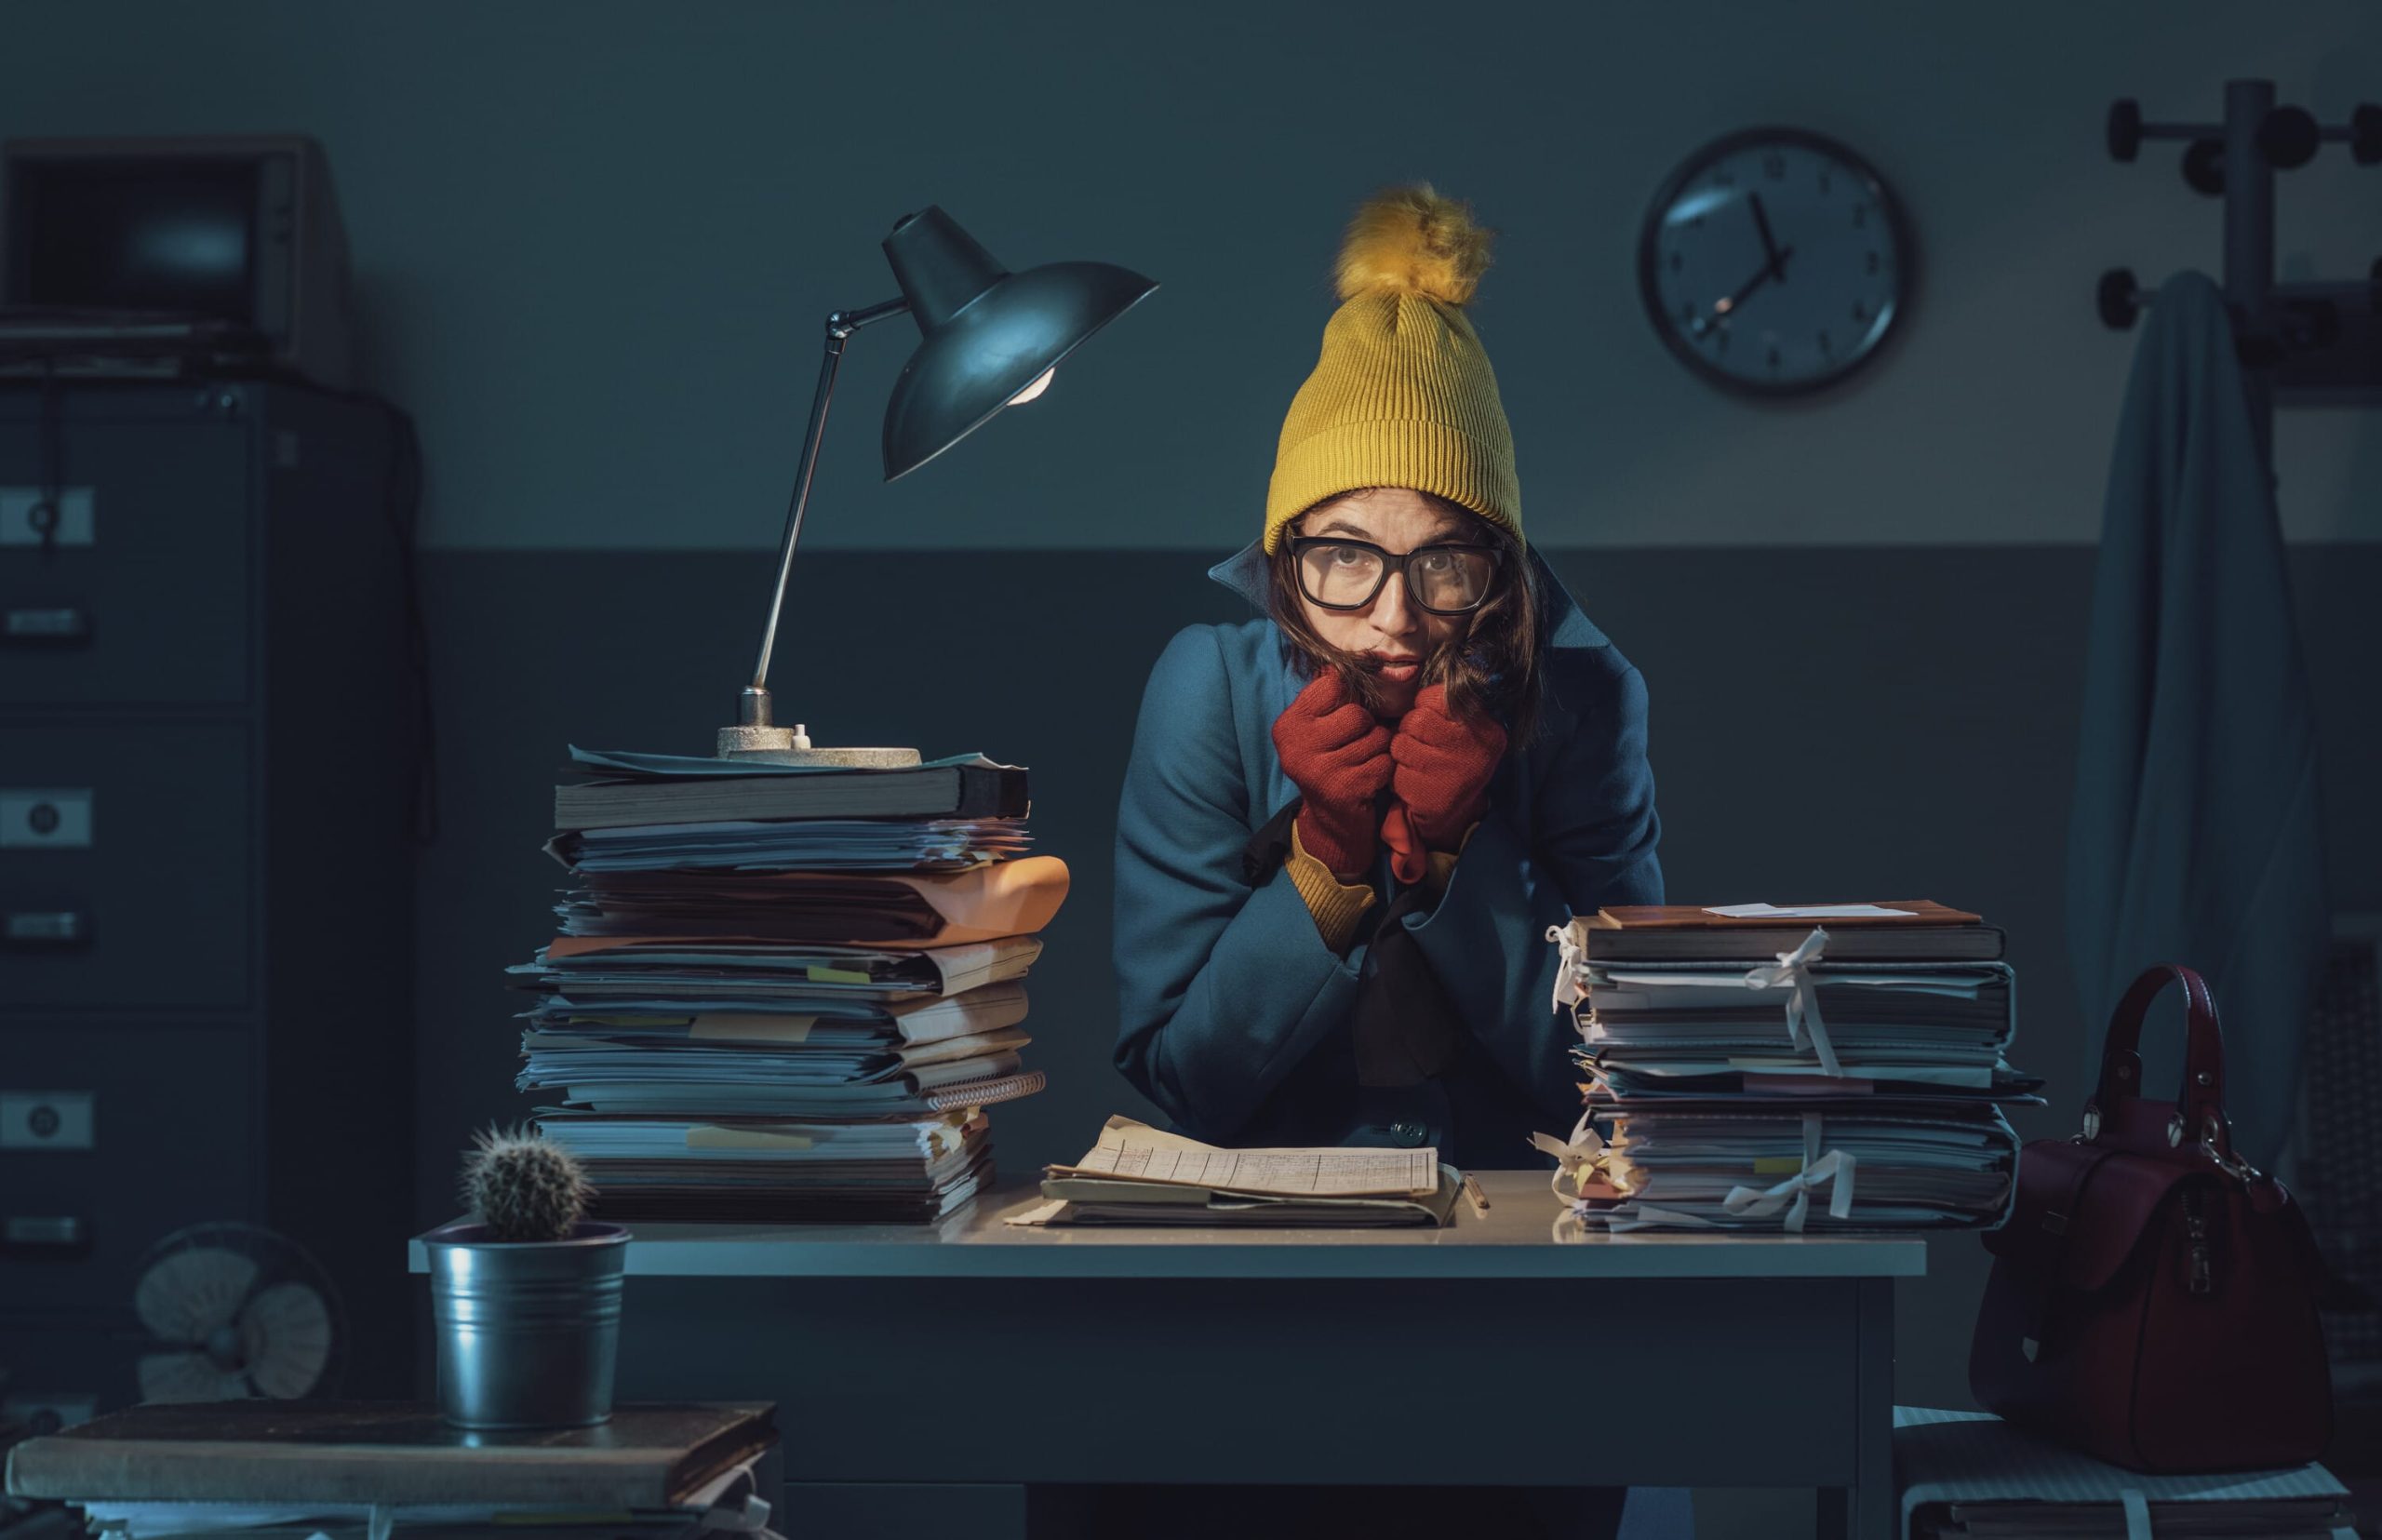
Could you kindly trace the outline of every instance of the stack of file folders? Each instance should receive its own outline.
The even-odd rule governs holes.
[[[1549,932],[1561,949],[1555,1006],[1574,1012],[1586,1111],[1569,1143],[1541,1137],[1567,1173],[1559,1184],[1579,1223],[1617,1232],[1649,1228],[1786,1231],[1997,1225],[2007,1213],[2019,1142],[2001,1107],[2040,1102],[2038,1079],[2014,1070],[2005,1056],[2015,1030],[2014,973],[2001,958],[2002,933],[1975,916],[1925,902],[1776,908],[1763,904],[1716,910],[1653,906],[1607,909]]]
[[[525,1017],[520,1089],[542,1096],[540,1129],[582,1158],[606,1220],[932,1220],[957,1207],[991,1180],[987,1105],[1040,1090],[1042,1074],[1024,1069],[1024,976],[1068,888],[1064,864],[1026,850],[1026,772],[969,755],[904,770],[820,769],[572,749],[578,781],[557,787],[554,855],[576,878],[557,907],[561,934],[512,974],[539,998]]]

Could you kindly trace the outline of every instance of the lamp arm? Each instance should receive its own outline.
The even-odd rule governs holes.
[[[740,701],[739,722],[745,726],[773,726],[767,680],[794,555],[807,507],[826,417],[846,340],[863,326],[909,311],[907,298],[898,298],[856,310],[832,312],[826,318],[824,354],[792,496],[766,623],[754,674]]]

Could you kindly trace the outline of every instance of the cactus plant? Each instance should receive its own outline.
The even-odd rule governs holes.
[[[559,1145],[525,1127],[508,1132],[492,1125],[475,1135],[473,1148],[465,1155],[462,1193],[473,1215],[488,1228],[492,1239],[504,1241],[555,1241],[571,1237],[595,1192],[573,1156]]]

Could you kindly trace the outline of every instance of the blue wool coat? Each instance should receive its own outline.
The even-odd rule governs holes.
[[[1369,948],[1361,938],[1344,958],[1329,950],[1288,875],[1278,867],[1252,888],[1241,860],[1250,837],[1300,793],[1282,772],[1270,730],[1304,684],[1266,609],[1267,558],[1255,543],[1210,573],[1255,605],[1261,618],[1237,624],[1186,626],[1167,644],[1146,687],[1122,793],[1116,850],[1115,942],[1121,1013],[1116,1061],[1125,1077],[1192,1137],[1243,1145],[1434,1145],[1457,1164],[1492,1169],[1540,1165],[1527,1134],[1568,1130],[1579,1111],[1572,1024],[1550,1005],[1557,955],[1546,928],[1605,904],[1660,903],[1659,825],[1646,749],[1647,690],[1639,676],[1531,551],[1550,608],[1549,641],[1542,661],[1543,729],[1535,742],[1505,757],[1492,781],[1487,812],[1461,853],[1437,908],[1403,920],[1470,1032],[1455,1070],[1414,1087],[1358,1087],[1349,1023]],[[1393,892],[1385,855],[1372,881],[1379,895]]]

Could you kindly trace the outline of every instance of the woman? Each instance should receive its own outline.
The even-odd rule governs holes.
[[[1211,574],[1250,599],[1261,619],[1182,630],[1158,661],[1144,696],[1119,810],[1115,927],[1121,1004],[1118,1068],[1187,1134],[1224,1144],[1433,1145],[1461,1167],[1530,1167],[1529,1134],[1569,1128],[1579,1110],[1569,1022],[1551,1009],[1552,925],[1606,904],[1662,902],[1643,681],[1523,542],[1512,442],[1488,359],[1464,310],[1487,262],[1490,232],[1420,184],[1385,193],[1359,210],[1338,259],[1339,307],[1282,429],[1261,540]]]

